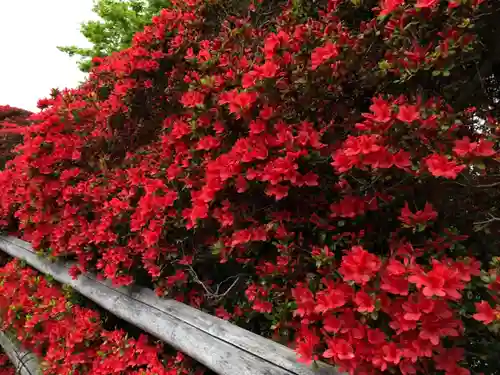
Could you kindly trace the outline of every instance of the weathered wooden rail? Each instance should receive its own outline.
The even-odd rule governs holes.
[[[32,353],[21,348],[21,346],[12,340],[4,333],[0,331],[0,345],[5,353],[9,358],[12,364],[16,370],[16,374],[25,375],[37,375],[41,374],[39,363],[35,355]]]
[[[137,288],[114,288],[109,283],[100,281],[93,275],[81,275],[74,281],[68,274],[68,270],[71,265],[51,262],[36,255],[30,244],[17,238],[0,236],[0,249],[14,257],[23,259],[33,267],[46,274],[50,275],[59,282],[70,285],[81,294],[93,301],[120,318],[131,323],[196,360],[220,375],[336,375],[340,373],[333,367],[319,362],[317,369],[297,362],[295,352],[291,349],[243,329],[223,320],[173,300],[159,298],[151,289]]]

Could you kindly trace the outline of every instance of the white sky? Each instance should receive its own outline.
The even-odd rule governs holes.
[[[70,58],[55,47],[69,45],[88,46],[86,39],[79,33],[80,23],[96,17],[91,11],[92,5],[92,0],[0,0],[0,105],[9,105],[35,111],[38,99],[49,96],[51,88],[76,87],[84,78],[84,74],[79,71],[76,64],[77,58]]]

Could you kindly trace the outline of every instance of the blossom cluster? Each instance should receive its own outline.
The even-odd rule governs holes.
[[[476,329],[495,329],[498,319],[498,288],[487,258],[474,248],[470,224],[447,212],[453,197],[449,190],[477,176],[491,174],[498,162],[498,140],[495,119],[485,119],[482,132],[475,131],[473,111],[456,110],[442,99],[423,90],[408,91],[397,85],[417,77],[423,81],[449,76],[458,63],[470,59],[477,44],[472,26],[486,4],[479,0],[446,0],[322,1],[312,10],[300,7],[301,1],[289,1],[277,16],[262,23],[265,2],[254,1],[243,15],[226,14],[214,29],[206,30],[213,2],[176,1],[152,20],[152,24],[134,36],[133,47],[96,60],[88,81],[76,90],[64,90],[39,101],[41,112],[31,116],[32,124],[23,130],[24,142],[16,148],[17,155],[0,174],[0,218],[5,225],[18,224],[18,230],[43,256],[77,259],[73,275],[91,270],[121,286],[136,283],[153,285],[160,296],[172,297],[296,348],[301,361],[324,360],[355,374],[402,373],[469,374],[468,337]],[[357,2],[369,16],[360,20]]]
[[[39,358],[43,374],[48,375],[106,374],[153,375],[200,375],[204,373],[203,368],[194,364],[181,353],[174,355],[167,355],[159,344],[154,344],[148,336],[142,333],[138,338],[129,337],[123,329],[112,330],[104,329],[102,317],[96,311],[72,302],[71,291],[52,282],[29,267],[22,266],[18,260],[12,260],[0,269],[0,310],[1,330],[13,336],[25,348],[36,354]]]

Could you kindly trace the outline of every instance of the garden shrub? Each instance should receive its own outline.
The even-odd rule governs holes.
[[[147,335],[141,334],[136,338],[128,336],[126,332],[120,329],[107,330],[103,328],[102,318],[98,312],[75,303],[76,295],[69,289],[58,285],[29,267],[24,266],[16,259],[0,268],[0,311],[1,329],[39,357],[42,374],[67,375],[89,374],[104,375],[117,374],[126,375],[200,375],[204,373],[203,369],[181,353],[170,355],[163,351],[162,346],[154,343]]]
[[[17,224],[19,232],[44,256],[74,258],[79,262],[72,275],[93,270],[118,285],[136,283],[154,286],[159,295],[177,299],[295,348],[301,361],[324,360],[354,374],[399,373],[443,373],[448,374],[499,373],[495,353],[500,347],[497,334],[500,326],[498,235],[498,153],[498,122],[489,112],[489,105],[455,106],[451,100],[459,91],[453,80],[460,79],[482,53],[482,38],[473,28],[498,13],[497,5],[478,0],[398,0],[251,2],[243,13],[241,2],[229,11],[218,2],[175,1],[133,38],[132,47],[93,61],[94,67],[86,84],[38,103],[42,110],[26,130],[17,156],[0,175],[0,206],[5,225]]]

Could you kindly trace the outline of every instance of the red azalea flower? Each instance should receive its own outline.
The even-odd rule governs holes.
[[[473,316],[473,318],[485,324],[489,324],[496,320],[499,313],[495,312],[495,310],[491,307],[489,303],[485,301],[480,301],[482,302],[477,302],[475,303],[476,311],[477,311]]]
[[[349,136],[344,143],[343,148],[343,152],[348,156],[355,156],[361,154],[366,155],[375,152],[379,151],[381,147],[377,144],[379,140],[377,136],[373,135],[363,135],[357,137],[353,136]]]
[[[323,357],[328,358],[333,358],[331,357],[337,358],[340,360],[348,360],[354,358],[355,354],[352,346],[346,340],[338,338],[340,339],[327,339],[328,349],[323,353]]]
[[[269,185],[266,189],[266,195],[273,196],[274,196],[276,200],[280,200],[287,196],[288,194],[288,190],[289,190],[288,186],[277,184],[279,185]]]
[[[276,64],[272,61],[266,61],[264,64],[255,68],[256,72],[260,75],[261,78],[274,78],[278,72],[279,68],[277,64]]]
[[[433,208],[433,207],[428,201],[425,205],[423,210],[419,210],[414,213],[411,212],[408,206],[408,202],[405,202],[405,205],[401,212],[399,220],[406,225],[411,227],[415,226],[419,224],[424,224],[437,218],[437,212]]]
[[[411,154],[405,151],[399,150],[401,151],[399,151],[393,155],[393,162],[396,167],[401,169],[405,169],[411,167],[411,162],[410,158]]]
[[[356,295],[354,301],[357,306],[357,310],[362,313],[367,312],[373,312],[375,309],[375,304],[373,298],[367,293],[363,291],[359,291]]]
[[[464,157],[471,156],[486,157],[491,156],[496,154],[496,151],[493,149],[494,143],[485,139],[481,139],[477,142],[471,142],[469,137],[465,137],[460,140],[455,140],[455,146],[453,150],[457,156]]]
[[[313,332],[306,327],[302,327],[299,333],[297,340],[297,344],[296,351],[299,355],[298,360],[303,363],[310,364],[313,360],[317,360],[318,356],[314,354],[315,348],[320,342],[320,338]]]
[[[353,281],[361,285],[365,285],[378,271],[381,265],[380,259],[375,255],[368,252],[360,246],[355,246],[347,252],[347,255],[343,256],[339,271],[346,281]]]
[[[438,4],[440,0],[418,0],[415,6],[415,7],[420,8],[429,8],[433,7]]]
[[[201,105],[203,105],[205,98],[205,94],[202,93],[197,91],[189,91],[185,93],[184,93],[181,99],[181,103],[186,107],[195,107]]]
[[[271,313],[273,305],[270,302],[258,299],[256,300],[255,300],[252,306],[253,310],[254,310],[261,313]]]
[[[391,109],[388,102],[383,99],[379,97],[379,98],[372,98],[372,104],[369,108],[372,113],[364,113],[362,114],[364,117],[376,122],[383,123],[388,123],[391,119]]]
[[[420,113],[417,106],[411,105],[403,105],[399,107],[399,111],[396,117],[398,120],[411,124],[412,122],[420,119]]]
[[[342,326],[342,322],[340,319],[333,315],[326,315],[326,316],[323,320],[323,326],[326,331],[330,333],[335,333],[339,332]]]
[[[226,311],[224,307],[223,308],[222,306],[215,309],[215,315],[220,318],[225,320],[229,320],[231,319],[231,315]]]
[[[318,68],[322,64],[326,61],[331,59],[337,57],[339,53],[337,46],[333,42],[327,41],[323,47],[318,47],[312,51],[311,58],[312,67],[310,67],[314,70]]]
[[[379,16],[385,16],[391,13],[397,8],[403,4],[405,0],[381,0],[380,7],[380,11]]]
[[[312,292],[309,288],[302,285],[300,285],[293,289],[292,290],[292,295],[295,300],[298,308],[294,311],[294,315],[304,317],[309,315],[313,313],[315,308],[316,303],[314,299],[314,296]]]
[[[437,177],[444,177],[450,179],[455,179],[462,170],[467,166],[458,164],[452,160],[448,160],[445,156],[437,154],[433,154],[425,159],[425,162],[430,173]]]
[[[316,296],[317,302],[316,309],[315,307],[315,312],[320,313],[324,313],[330,310],[338,308],[342,306],[347,302],[346,297],[342,290],[336,289],[331,289],[329,288],[326,290],[318,292]]]
[[[492,141],[484,140],[486,139],[482,139],[478,141],[476,146],[473,152],[474,155],[480,157],[487,157],[492,156],[496,154],[496,152],[493,148],[494,144]]]
[[[386,336],[384,332],[379,329],[369,329],[367,333],[368,342],[374,345],[379,345],[385,342],[386,340]]]

